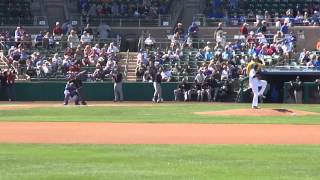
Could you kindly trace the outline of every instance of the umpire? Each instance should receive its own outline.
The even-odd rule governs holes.
[[[122,86],[123,82],[122,84],[123,77],[122,73],[118,71],[115,71],[112,77],[113,77],[114,83],[114,102],[120,101],[121,103],[123,100],[123,93]]]

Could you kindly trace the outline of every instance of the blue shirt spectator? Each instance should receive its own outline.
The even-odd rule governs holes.
[[[289,34],[289,28],[287,22],[285,22],[281,27],[280,31],[284,34]]]
[[[320,70],[320,59],[318,58],[314,64],[314,67],[318,70]]]
[[[192,38],[196,37],[199,30],[199,28],[195,22],[194,21],[191,25],[190,27],[189,25],[188,32],[191,36],[192,37],[194,37]]]

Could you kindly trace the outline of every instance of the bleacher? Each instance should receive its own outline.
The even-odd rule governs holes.
[[[31,0],[1,0],[0,3],[0,25],[32,25],[33,23],[33,18],[31,13],[31,9],[30,4],[31,6]]]
[[[82,5],[82,18],[81,16],[82,23],[89,23],[94,26],[98,26],[102,22],[107,22],[111,26],[119,27],[124,26],[130,27],[139,26],[137,27],[146,26],[150,27],[155,26],[162,26],[160,25],[169,26],[170,18],[171,17],[167,16],[169,8],[173,0],[151,0],[149,9],[145,10],[141,3],[141,1],[137,0],[131,1],[121,0],[104,2],[100,0],[90,0],[87,5]],[[112,10],[113,3],[117,3],[117,9],[118,13],[113,15]],[[103,9],[94,11],[94,15],[90,14],[90,8],[93,7],[98,7]],[[156,12],[151,14],[150,7],[156,7]],[[125,4],[125,10],[121,10],[121,5]],[[134,13],[137,9],[138,14]]]
[[[216,26],[218,22],[225,22],[229,26],[238,26],[244,22],[251,23],[256,22],[257,16],[255,15],[259,15],[263,17],[262,20],[263,20],[265,16],[266,11],[270,16],[268,23],[274,24],[277,19],[283,20],[283,18],[290,18],[292,25],[309,25],[309,23],[303,23],[299,21],[295,20],[298,10],[303,16],[305,12],[307,12],[309,21],[316,24],[319,25],[319,15],[317,15],[317,20],[313,19],[314,11],[320,11],[320,0],[239,0],[236,8],[228,1],[224,1],[217,7],[213,8],[211,3],[216,0],[207,0],[207,7],[204,13],[206,17],[197,17],[197,19],[204,18],[207,26]],[[286,15],[286,13],[290,8],[292,11],[290,16]],[[314,20],[317,22],[312,22]]]

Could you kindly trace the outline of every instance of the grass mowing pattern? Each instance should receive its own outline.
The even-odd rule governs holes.
[[[169,180],[184,180],[193,179],[210,180],[214,179],[233,180],[248,180],[252,179],[257,180],[269,180],[273,179],[290,180],[299,180],[303,179],[314,180],[320,179],[320,146],[313,146],[259,145],[179,145],[78,145],[3,145],[0,145],[0,179],[11,180],[60,179],[110,179],[115,180],[139,179],[158,180],[162,179]]]
[[[296,116],[287,117],[215,117],[203,115],[195,115],[193,112],[222,110],[231,109],[247,108],[251,105],[245,104],[217,104],[187,103],[185,104],[153,104],[152,106],[138,107],[64,107],[36,108],[21,110],[0,110],[0,121],[52,121],[57,122],[61,121],[76,122],[80,121],[87,122],[130,122],[134,123],[138,122],[157,123],[235,123],[274,124],[320,124],[320,116],[315,116],[295,117]],[[320,113],[320,106],[318,105],[267,104],[263,104],[263,108],[284,108],[302,110]]]

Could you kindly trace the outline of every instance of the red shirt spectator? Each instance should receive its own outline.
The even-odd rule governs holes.
[[[56,22],[56,25],[53,29],[53,36],[61,36],[63,32],[63,31],[61,27],[59,22]]]
[[[249,35],[248,34],[248,32],[247,25],[249,24],[245,23],[241,26],[240,31],[240,33],[245,36]]]

